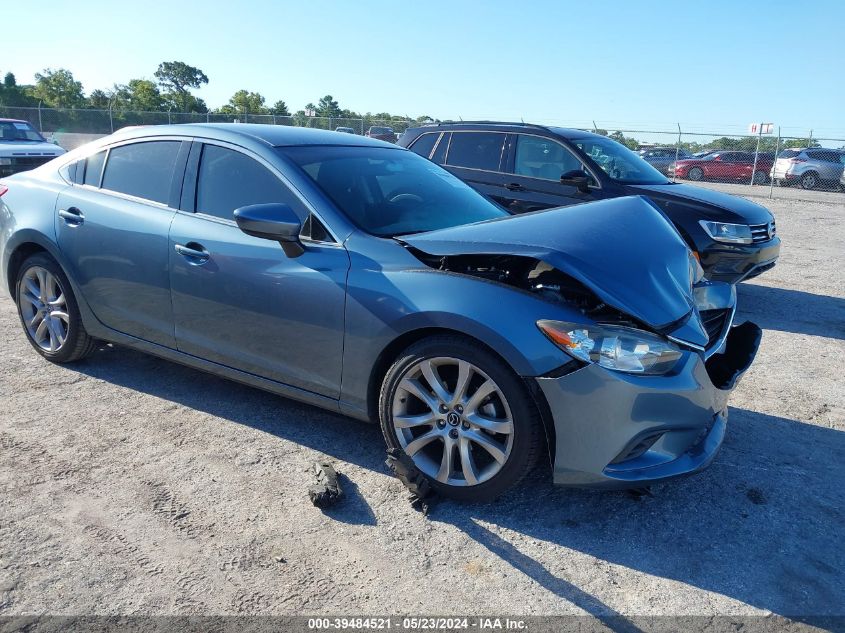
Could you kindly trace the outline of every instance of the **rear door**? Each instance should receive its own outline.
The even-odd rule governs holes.
[[[135,337],[169,347],[175,347],[170,296],[168,230],[175,214],[189,143],[173,138],[126,142],[96,153],[77,164],[78,181],[58,196],[56,226],[58,243],[68,262],[70,275],[76,280],[95,315],[107,327]]]
[[[343,322],[349,259],[345,248],[331,237],[300,196],[280,176],[279,172],[262,158],[234,145],[194,142],[188,164],[180,211],[174,217],[170,233],[170,274],[177,346],[180,351],[275,381],[331,397],[339,397],[343,341]],[[245,235],[237,226],[232,215],[237,207],[268,202],[290,204],[308,230],[303,237],[305,252],[297,258],[288,258],[277,242]]]
[[[506,193],[504,206],[517,213],[522,213],[543,209],[581,203],[601,198],[601,189],[585,164],[568,148],[551,138],[529,134],[511,134],[508,140],[507,167],[508,173],[505,184]],[[563,174],[575,170],[582,170],[590,175],[590,193],[581,192],[576,186],[562,184],[560,179]]]
[[[506,204],[508,199],[508,191],[505,187],[507,175],[504,171],[506,133],[493,131],[453,131],[447,145],[443,145],[443,138],[435,149],[435,160],[463,181],[500,204]]]

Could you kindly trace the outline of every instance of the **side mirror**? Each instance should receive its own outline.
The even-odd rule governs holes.
[[[245,206],[234,210],[234,218],[240,230],[249,235],[260,238],[278,241],[287,256],[293,258],[297,257],[304,253],[304,249],[300,241],[301,221],[289,205],[277,203],[265,203]]]
[[[583,193],[589,193],[589,177],[587,173],[582,170],[572,170],[562,174],[560,180],[561,184],[573,186]]]

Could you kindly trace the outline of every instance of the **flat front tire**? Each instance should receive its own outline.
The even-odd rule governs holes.
[[[497,356],[470,339],[459,336],[444,335],[424,339],[407,348],[392,365],[384,378],[379,399],[379,413],[382,432],[389,447],[403,450],[441,495],[464,501],[490,501],[518,483],[533,467],[542,449],[543,434],[539,413],[523,381]]]
[[[52,362],[63,363],[81,360],[95,349],[95,340],[90,337],[84,328],[76,300],[68,280],[61,268],[49,255],[38,253],[26,259],[20,267],[15,284],[15,299],[20,320],[27,339],[37,352]]]

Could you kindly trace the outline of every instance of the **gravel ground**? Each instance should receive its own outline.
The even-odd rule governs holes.
[[[711,467],[700,475],[654,487],[652,497],[553,488],[547,472],[537,472],[515,492],[491,505],[466,506],[443,501],[427,518],[411,509],[401,484],[385,472],[383,442],[376,428],[122,348],[107,346],[79,365],[57,367],[40,359],[24,340],[11,300],[0,301],[0,614],[273,614],[470,613],[635,615],[684,614],[845,614],[845,385],[845,203],[771,202],[785,246],[777,268],[740,288],[741,315],[766,328],[757,362],[735,391],[725,445]],[[348,499],[325,514],[309,505],[307,464],[327,456],[343,474]]]

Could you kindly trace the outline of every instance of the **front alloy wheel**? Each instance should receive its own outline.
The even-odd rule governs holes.
[[[688,179],[694,181],[700,181],[703,179],[704,173],[702,169],[698,167],[694,167],[689,170],[688,175]]]
[[[404,374],[392,398],[392,422],[401,446],[423,473],[443,484],[453,486],[472,486],[488,480],[499,472],[510,455],[513,443],[513,419],[507,400],[498,385],[476,366],[466,361],[453,358],[440,357],[423,360],[410,367]]]
[[[389,370],[383,383],[380,400],[380,419],[384,436],[389,446],[402,449],[438,491],[445,496],[464,500],[481,501],[493,499],[520,480],[533,466],[542,445],[541,423],[535,406],[524,384],[501,359],[476,343],[459,336],[438,336],[420,341],[406,350]]]

